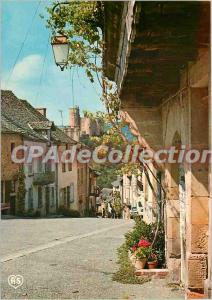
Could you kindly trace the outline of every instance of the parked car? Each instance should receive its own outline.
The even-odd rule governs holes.
[[[140,216],[143,218],[143,207],[140,201],[136,203],[136,206],[131,207],[130,213],[131,217],[132,218],[139,215]]]
[[[134,216],[138,216],[138,212],[137,207],[132,207],[130,211],[130,214],[131,218],[136,217]]]
[[[143,218],[143,207],[141,201],[138,201],[137,203],[137,207],[138,215],[142,216]]]

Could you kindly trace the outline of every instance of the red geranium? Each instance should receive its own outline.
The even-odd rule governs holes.
[[[138,246],[137,244],[136,244],[132,246],[131,249],[133,252],[137,250]]]
[[[148,240],[142,239],[141,239],[138,244],[138,248],[139,247],[147,248],[151,246],[151,244]]]

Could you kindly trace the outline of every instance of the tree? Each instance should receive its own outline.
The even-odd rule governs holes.
[[[117,217],[120,217],[122,212],[122,204],[120,194],[119,192],[115,192],[114,195],[114,204],[113,202],[115,212]]]
[[[117,176],[117,166],[111,165],[110,166],[106,165],[100,165],[95,168],[100,172],[100,176],[98,176],[97,180],[97,184],[101,189],[105,187],[108,188],[112,188],[112,187],[111,183],[116,180]]]
[[[67,68],[78,67],[84,68],[89,79],[93,82],[95,77],[97,78],[102,89],[102,101],[104,102],[107,112],[104,116],[99,113],[98,117],[101,118],[106,119],[110,126],[108,133],[104,135],[104,140],[111,143],[115,143],[115,145],[122,144],[128,144],[129,140],[123,132],[123,127],[126,126],[126,121],[120,111],[120,106],[121,102],[119,98],[119,94],[115,83],[111,81],[104,75],[102,63],[102,56],[104,48],[103,35],[104,37],[104,1],[71,1],[69,5],[60,5],[54,9],[55,3],[47,9],[49,16],[47,22],[47,26],[51,29],[53,36],[59,33],[67,36],[70,44],[70,53]],[[136,128],[133,128],[132,123],[129,128],[138,138],[140,144],[145,148],[147,146]]]
[[[18,182],[17,199],[16,214],[20,216],[24,215],[25,209],[25,197],[26,193],[25,184],[25,177],[23,167],[21,167],[18,174]]]

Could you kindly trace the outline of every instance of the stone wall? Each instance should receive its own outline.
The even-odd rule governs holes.
[[[19,169],[19,165],[16,164],[12,162],[11,157],[11,145],[13,142],[15,147],[22,144],[22,139],[20,135],[16,134],[10,134],[2,133],[1,136],[1,180],[13,180],[15,175],[17,175]]]
[[[180,281],[190,290],[204,289],[204,282],[208,276],[208,268],[209,202],[209,167],[208,163],[203,164],[198,162],[191,164],[184,162],[180,164],[168,164],[160,166],[164,174],[163,184],[166,190],[166,204],[165,217],[166,239],[166,252],[167,264],[171,272],[171,281]],[[138,95],[133,94],[122,97],[122,105],[123,111],[129,121],[133,124],[133,128],[139,131],[140,135],[138,138],[148,147],[154,150],[164,148],[168,148],[173,145],[180,147],[185,144],[186,149],[194,149],[201,150],[209,148],[209,107],[210,103],[208,87],[210,75],[209,74],[209,50],[206,48],[199,51],[199,55],[196,61],[188,64],[181,73],[181,77],[179,89],[175,94],[163,100],[161,105],[153,107],[149,107],[142,105],[142,99],[138,99]],[[144,185],[144,196],[147,201],[155,203],[155,197],[151,194],[147,182]],[[156,187],[155,179],[150,177],[155,189]]]
[[[167,255],[167,259],[168,267],[173,270],[172,280],[181,280],[190,289],[203,289],[204,285],[204,281],[207,277],[208,232],[209,214],[209,182],[208,163],[203,164],[198,162],[193,164],[185,163],[179,165],[173,164],[165,166],[165,185],[167,189],[166,221]],[[209,100],[208,96],[209,66],[209,55],[207,51],[202,52],[197,62],[188,65],[188,68],[183,71],[181,78],[181,86],[177,94],[166,100],[162,108],[163,146],[168,147],[174,144],[176,135],[181,145],[185,145],[189,149],[205,150],[209,148]],[[180,168],[183,168],[185,175],[185,190],[184,207],[185,211],[183,211],[182,200],[179,193]],[[185,235],[183,238],[183,231]]]

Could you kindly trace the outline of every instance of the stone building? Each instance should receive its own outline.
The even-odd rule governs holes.
[[[3,142],[1,145],[1,208],[3,213],[6,213],[10,210],[14,215],[15,211],[15,198],[17,186],[17,177],[19,170],[19,166],[13,163],[11,159],[11,153],[14,147],[22,144],[22,138],[16,127],[10,124],[6,124],[6,121],[2,115],[1,138]]]
[[[26,195],[25,200],[25,211],[38,212],[42,215],[46,215],[57,212],[58,207],[65,202],[71,208],[72,203],[79,201],[74,196],[73,190],[76,185],[77,189],[77,181],[75,181],[74,173],[77,168],[77,164],[72,165],[67,163],[63,164],[60,159],[58,163],[50,160],[42,164],[42,159],[34,158],[28,164],[26,160],[21,164],[12,162],[11,157],[11,151],[19,145],[23,145],[29,148],[31,146],[41,146],[45,155],[51,149],[51,145],[57,147],[58,153],[76,144],[73,140],[46,118],[46,109],[36,109],[29,104],[26,100],[20,100],[10,91],[2,91],[1,111],[2,115],[2,146],[2,171],[2,203],[10,203],[11,210],[10,213],[15,214],[17,183],[17,174],[21,165],[24,167]]]
[[[210,68],[210,2],[200,1],[183,2],[179,1],[165,2],[131,1],[127,2],[105,2],[105,33],[104,70],[107,77],[117,83],[122,107],[123,117],[129,125],[143,147],[155,151],[175,146],[179,149],[196,149],[200,151],[211,148],[211,115],[210,111],[211,105],[209,94]],[[151,172],[149,176],[156,193],[151,195],[149,189],[144,189],[144,197],[148,201],[150,196],[155,204],[157,203],[156,194],[160,197],[164,204],[164,219],[166,234],[166,261],[172,281],[181,281],[184,285],[188,296],[196,292],[203,294],[207,297],[211,281],[211,229],[209,225],[211,221],[211,204],[210,181],[211,171],[208,162],[202,163],[197,162],[193,163],[184,160],[180,163],[163,163],[159,166],[149,165]],[[162,194],[159,181],[165,189]]]
[[[86,116],[82,117],[80,115],[80,111],[78,106],[74,107],[69,109],[69,125],[63,127],[63,131],[69,136],[75,140],[80,142],[80,137],[85,136],[99,136],[101,133],[101,127],[98,121],[90,118]]]
[[[62,163],[61,158],[63,151],[70,150],[74,145],[76,148],[76,154],[83,148],[81,144],[77,142],[67,135],[50,121],[46,117],[47,108],[40,108],[36,109],[25,100],[20,100],[10,91],[2,91],[2,100],[1,104],[2,110],[2,175],[1,183],[2,190],[2,208],[6,209],[10,208],[10,213],[15,214],[16,210],[17,175],[21,165],[12,162],[11,157],[12,150],[19,145],[23,145],[27,147],[36,146],[41,146],[45,155],[52,147],[56,147],[59,158],[58,162],[52,160],[42,163],[42,159],[34,158],[31,163],[23,162],[25,178],[26,197],[25,202],[25,210],[29,212],[38,212],[42,215],[55,214],[60,206],[64,206],[67,208],[77,210],[83,215],[86,210],[95,209],[96,193],[96,172],[90,168],[88,163],[79,163],[75,158],[73,162]]]
[[[129,175],[125,174],[121,176],[123,177],[118,176],[116,181],[115,181],[111,183],[113,187],[113,193],[115,192],[119,192],[122,202],[122,203],[127,205],[131,207],[131,209],[135,207],[138,213],[138,214],[142,216],[147,223],[149,223],[153,222],[154,218],[153,211],[152,207],[144,201],[144,197],[142,179],[142,174],[141,174],[137,176],[134,174]]]
[[[94,211],[96,206],[97,189],[97,185],[96,178],[97,174],[95,170],[92,169],[89,163],[83,163],[75,162],[77,165],[77,173],[74,175],[77,183],[77,187],[75,190],[75,194],[77,198],[78,196],[79,201],[74,207],[78,209],[82,213],[85,211]],[[61,128],[64,132],[68,136],[78,142],[78,151],[84,147],[82,139],[88,139],[92,136],[99,136],[101,132],[100,125],[97,120],[91,120],[91,118],[85,116],[83,117],[80,116],[80,110],[78,106],[69,109],[69,125]]]

